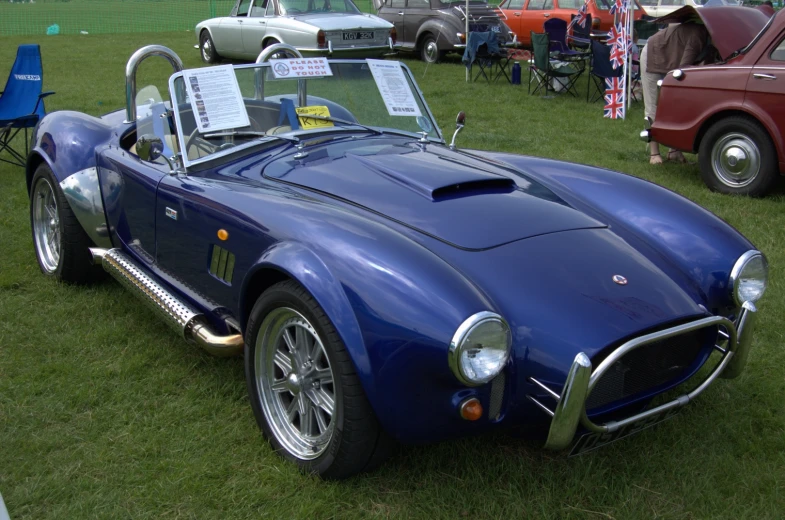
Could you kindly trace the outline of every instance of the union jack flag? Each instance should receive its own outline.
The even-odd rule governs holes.
[[[612,26],[610,31],[608,33],[608,39],[606,43],[611,46],[619,46],[623,48],[623,34],[624,32],[620,23]]]
[[[624,78],[615,78],[606,78],[606,93],[604,97],[605,102],[604,113],[604,117],[613,119],[624,118],[625,99],[624,84]]]
[[[627,0],[615,0],[613,4],[611,5],[609,13],[613,14],[617,12],[621,14],[627,11]]]
[[[614,45],[611,50],[610,55],[610,60],[612,67],[614,70],[620,67],[623,67],[625,55],[624,48],[617,45]]]
[[[568,26],[568,33],[576,23],[581,25],[584,29],[586,24],[587,18],[587,8],[588,0],[578,10],[577,15],[572,18]]]

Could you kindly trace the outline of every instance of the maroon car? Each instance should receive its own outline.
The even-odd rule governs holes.
[[[780,175],[785,174],[785,21],[785,14],[781,11],[770,17],[757,10],[744,7],[685,7],[659,20],[670,22],[682,22],[692,17],[700,17],[707,28],[722,60],[712,65],[680,69],[669,72],[661,84],[658,106],[653,126],[641,133],[641,138],[647,141],[653,140],[671,148],[698,154],[702,178],[710,189],[723,193],[761,196],[771,189]]]

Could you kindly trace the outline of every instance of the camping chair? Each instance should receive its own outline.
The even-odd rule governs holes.
[[[4,91],[0,92],[0,153],[8,150],[11,160],[0,157],[0,161],[24,167],[28,150],[28,128],[33,128],[45,113],[43,98],[55,93],[53,92],[42,92],[42,67],[39,44],[19,45],[16,58],[11,70]],[[19,151],[12,148],[11,143],[16,136],[24,128],[24,155]]]
[[[507,59],[507,52],[500,49],[497,38],[497,33],[491,31],[487,32],[479,32],[470,32],[466,47],[462,61],[469,69],[470,76],[474,64],[478,64],[479,70],[474,78],[474,82],[482,75],[489,83],[493,73],[494,66],[499,66],[500,70],[496,75],[496,79],[503,73],[509,81],[506,71],[502,66],[502,60]],[[490,75],[486,74],[486,70]]]
[[[548,34],[549,40],[549,47],[550,51],[559,53],[560,57],[569,59],[583,56],[586,54],[569,48],[567,41],[567,22],[561,19],[555,18],[551,18],[544,23],[544,31]]]
[[[575,88],[575,82],[584,71],[583,62],[576,63],[558,64],[551,62],[549,48],[549,37],[547,33],[539,33],[531,32],[531,38],[533,50],[533,56],[529,66],[529,85],[528,90],[530,94],[536,93],[543,88],[547,91],[552,82],[559,85],[561,89],[555,91],[559,93],[569,92],[574,96],[578,97]],[[533,93],[530,86],[535,79],[538,83]]]
[[[629,91],[632,100],[637,102],[641,101],[636,94],[636,90],[641,91],[642,87],[642,80],[639,60],[635,54],[631,61],[631,69]]]
[[[592,18],[591,14],[586,14],[585,28],[576,23],[573,26],[571,32],[567,34],[567,42],[574,48],[584,52],[590,52],[591,48],[590,44],[591,40],[591,30]],[[572,15],[570,19],[574,19],[577,15]]]
[[[587,91],[587,102],[595,102],[603,98],[605,94],[605,80],[608,78],[621,77],[623,72],[623,67],[613,69],[610,60],[610,54],[611,50],[610,46],[595,41],[591,41],[592,54],[588,84]],[[594,85],[594,94],[592,97],[592,81]]]

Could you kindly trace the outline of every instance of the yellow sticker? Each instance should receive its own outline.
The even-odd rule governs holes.
[[[331,122],[307,117],[308,115],[312,115],[324,117],[330,117],[330,113],[327,106],[309,106],[305,107],[299,107],[295,109],[298,115],[299,123],[303,129],[311,129],[325,127],[331,127],[335,125]]]

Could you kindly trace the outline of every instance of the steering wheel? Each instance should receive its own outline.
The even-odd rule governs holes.
[[[198,150],[207,154],[214,153],[216,149],[224,150],[236,146],[233,142],[226,140],[219,145],[215,145],[199,137],[198,125],[189,135],[186,141],[184,149],[187,158],[192,145]],[[249,115],[249,119],[250,125],[253,131],[262,132],[261,126],[254,118]]]

